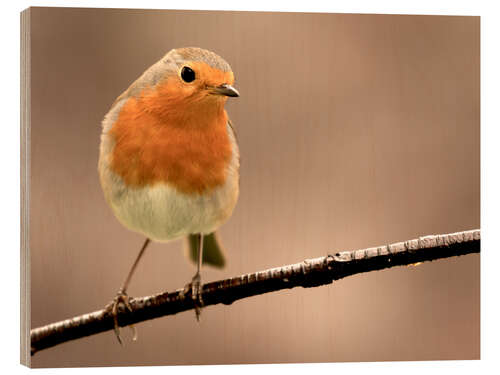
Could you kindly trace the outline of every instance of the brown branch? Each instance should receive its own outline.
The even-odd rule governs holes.
[[[228,305],[237,300],[274,291],[300,286],[305,287],[313,287],[327,284],[350,275],[420,262],[480,252],[480,229],[450,234],[428,236],[384,246],[348,252],[341,252],[323,257],[308,259],[302,262],[213,282],[203,285],[202,295],[205,306],[222,303]],[[37,328],[31,330],[31,353],[68,341],[113,329],[113,317],[105,310],[100,310]],[[172,293],[167,292],[145,297],[131,299],[132,313],[120,306],[118,314],[119,325],[124,326],[167,315],[170,315],[195,308],[189,294],[182,299],[179,290]]]

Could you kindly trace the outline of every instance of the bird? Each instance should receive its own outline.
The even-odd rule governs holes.
[[[150,67],[117,98],[103,119],[99,150],[98,173],[105,200],[120,223],[128,229],[144,236],[145,240],[122,286],[106,309],[113,315],[115,335],[122,345],[117,317],[119,304],[132,311],[127,290],[134,271],[150,242],[166,242],[181,238],[186,238],[189,259],[196,263],[197,270],[191,281],[183,288],[182,298],[190,292],[195,306],[196,317],[199,322],[202,304],[201,264],[224,267],[225,259],[216,230],[231,217],[239,196],[239,174],[240,156],[235,131],[224,107],[228,97],[238,97],[239,93],[234,86],[234,74],[229,64],[216,53],[197,47],[184,47],[171,50]]]

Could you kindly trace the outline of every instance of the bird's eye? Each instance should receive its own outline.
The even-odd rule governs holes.
[[[195,72],[190,68],[186,66],[185,65],[182,69],[181,74],[181,78],[186,82],[191,82],[195,80]]]

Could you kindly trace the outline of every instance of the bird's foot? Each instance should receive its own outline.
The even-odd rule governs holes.
[[[120,303],[130,312],[132,312],[132,308],[130,304],[130,297],[125,292],[120,289],[114,298],[110,303],[105,306],[106,311],[113,316],[114,322],[114,331],[118,341],[120,345],[124,345],[120,336],[120,329],[118,323],[118,310]],[[133,332],[133,341],[137,341],[137,333],[136,329],[134,325],[129,325]]]
[[[191,291],[191,297],[193,301],[195,309],[196,318],[198,322],[200,321],[202,306],[203,308],[202,289],[201,277],[199,273],[196,273],[192,279],[192,281],[186,285],[180,294],[182,299]]]

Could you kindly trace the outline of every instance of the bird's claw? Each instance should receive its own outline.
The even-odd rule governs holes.
[[[123,342],[120,335],[120,329],[118,323],[118,307],[121,303],[129,312],[133,312],[132,308],[130,304],[130,298],[127,293],[120,290],[113,299],[105,308],[106,311],[113,316],[114,324],[114,331],[116,336],[119,343],[123,346]],[[137,331],[134,325],[129,325],[133,332],[133,341],[137,341]]]
[[[196,317],[198,322],[200,321],[202,306],[203,308],[202,290],[201,277],[199,273],[198,273],[193,277],[191,282],[187,284],[181,292],[180,295],[182,299],[191,291],[191,297],[193,301],[195,309]]]

